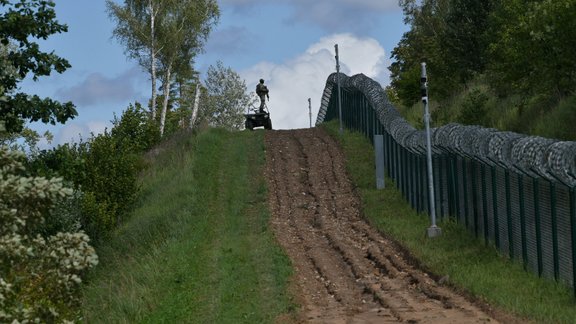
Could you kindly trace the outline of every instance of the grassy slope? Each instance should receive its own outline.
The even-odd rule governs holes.
[[[264,163],[262,132],[227,133],[219,130],[212,130],[195,138],[187,137],[176,138],[164,146],[165,150],[152,160],[151,167],[143,178],[142,200],[131,221],[100,249],[101,263],[85,292],[84,314],[88,322],[155,322],[238,323],[271,322],[280,313],[290,312],[294,307],[286,293],[286,283],[291,272],[288,260],[279,249],[267,227],[266,190],[261,170]],[[348,158],[349,171],[363,199],[365,216],[377,227],[400,242],[429,269],[440,276],[448,275],[452,284],[466,289],[476,296],[502,308],[542,323],[576,323],[576,308],[572,292],[552,282],[540,279],[522,270],[521,266],[499,256],[493,247],[487,247],[457,224],[447,221],[439,223],[444,235],[434,240],[426,239],[424,233],[429,223],[425,216],[416,214],[405,202],[390,180],[383,191],[374,190],[373,151],[368,141],[358,134],[337,135],[337,125],[329,125],[328,130],[341,141]]]
[[[434,239],[427,239],[424,233],[429,223],[427,215],[418,215],[405,201],[390,179],[386,179],[386,188],[380,191],[375,189],[374,168],[374,154],[370,142],[360,134],[356,133],[339,136],[337,123],[328,123],[325,127],[334,137],[338,138],[345,151],[349,174],[357,186],[363,201],[364,214],[373,225],[405,246],[427,269],[440,276],[448,275],[450,283],[457,287],[464,288],[475,296],[508,311],[537,322],[548,323],[576,323],[576,307],[572,291],[551,281],[542,279],[524,271],[520,265],[498,255],[494,247],[484,245],[483,241],[477,239],[460,225],[448,220],[438,223],[443,232],[442,236]]]
[[[150,323],[243,323],[270,322],[281,313],[289,312],[293,307],[286,293],[286,284],[291,271],[289,261],[276,244],[268,227],[267,194],[262,172],[265,162],[262,132],[229,133],[221,130],[211,130],[194,137],[184,134],[163,146],[163,151],[151,160],[150,168],[143,177],[142,199],[131,220],[106,243],[99,247],[100,264],[84,293],[84,318],[91,323],[129,322]]]

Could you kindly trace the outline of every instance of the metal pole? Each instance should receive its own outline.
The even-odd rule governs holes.
[[[311,104],[311,98],[308,98],[309,108],[309,114],[310,124],[310,128],[312,128],[312,119]]]
[[[424,106],[424,119],[426,130],[427,159],[428,182],[429,192],[429,205],[431,222],[431,226],[427,230],[427,237],[432,238],[441,235],[441,229],[436,224],[435,196],[434,193],[433,170],[432,163],[431,147],[430,124],[430,117],[428,103],[427,82],[426,63],[422,62],[421,65],[422,69],[421,76],[421,87],[422,99]]]
[[[376,172],[376,185],[377,189],[381,189],[385,188],[384,171],[384,146],[383,135],[374,135],[375,160]]]
[[[341,96],[340,75],[340,68],[339,59],[338,48],[338,44],[335,44],[335,50],[336,56],[335,54],[336,63],[337,81],[338,99],[339,119],[340,126],[339,131],[340,135],[344,134],[343,133],[342,109],[341,104]]]

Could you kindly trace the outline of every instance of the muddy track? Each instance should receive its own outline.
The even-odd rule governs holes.
[[[272,215],[272,226],[277,238],[291,259],[295,270],[294,290],[302,309],[298,321],[312,323],[498,323],[498,319],[467,299],[432,279],[429,275],[410,264],[395,244],[370,227],[361,217],[360,202],[346,173],[344,157],[337,143],[320,128],[266,132],[267,177]]]

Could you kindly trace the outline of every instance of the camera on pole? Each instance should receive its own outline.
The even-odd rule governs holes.
[[[421,90],[422,102],[425,104],[427,104],[428,99],[427,88],[427,78],[426,67],[426,63],[422,62],[424,63],[421,63],[422,70],[421,73]]]
[[[436,225],[435,200],[432,159],[431,150],[430,120],[430,116],[428,104],[427,82],[426,63],[422,62],[421,65],[422,70],[421,75],[421,89],[422,101],[424,105],[424,119],[426,131],[427,164],[428,180],[429,207],[431,224],[427,231],[427,237],[432,238],[441,235],[441,229]]]

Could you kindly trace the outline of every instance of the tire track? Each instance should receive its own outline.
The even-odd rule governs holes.
[[[370,227],[361,217],[361,205],[347,176],[344,157],[336,142],[321,129],[314,128],[298,130],[266,132],[267,167],[266,174],[269,188],[272,227],[278,240],[291,259],[295,270],[294,284],[297,297],[302,306],[300,322],[311,323],[498,323],[496,319],[486,313],[478,306],[439,283],[407,261],[395,244]]]

